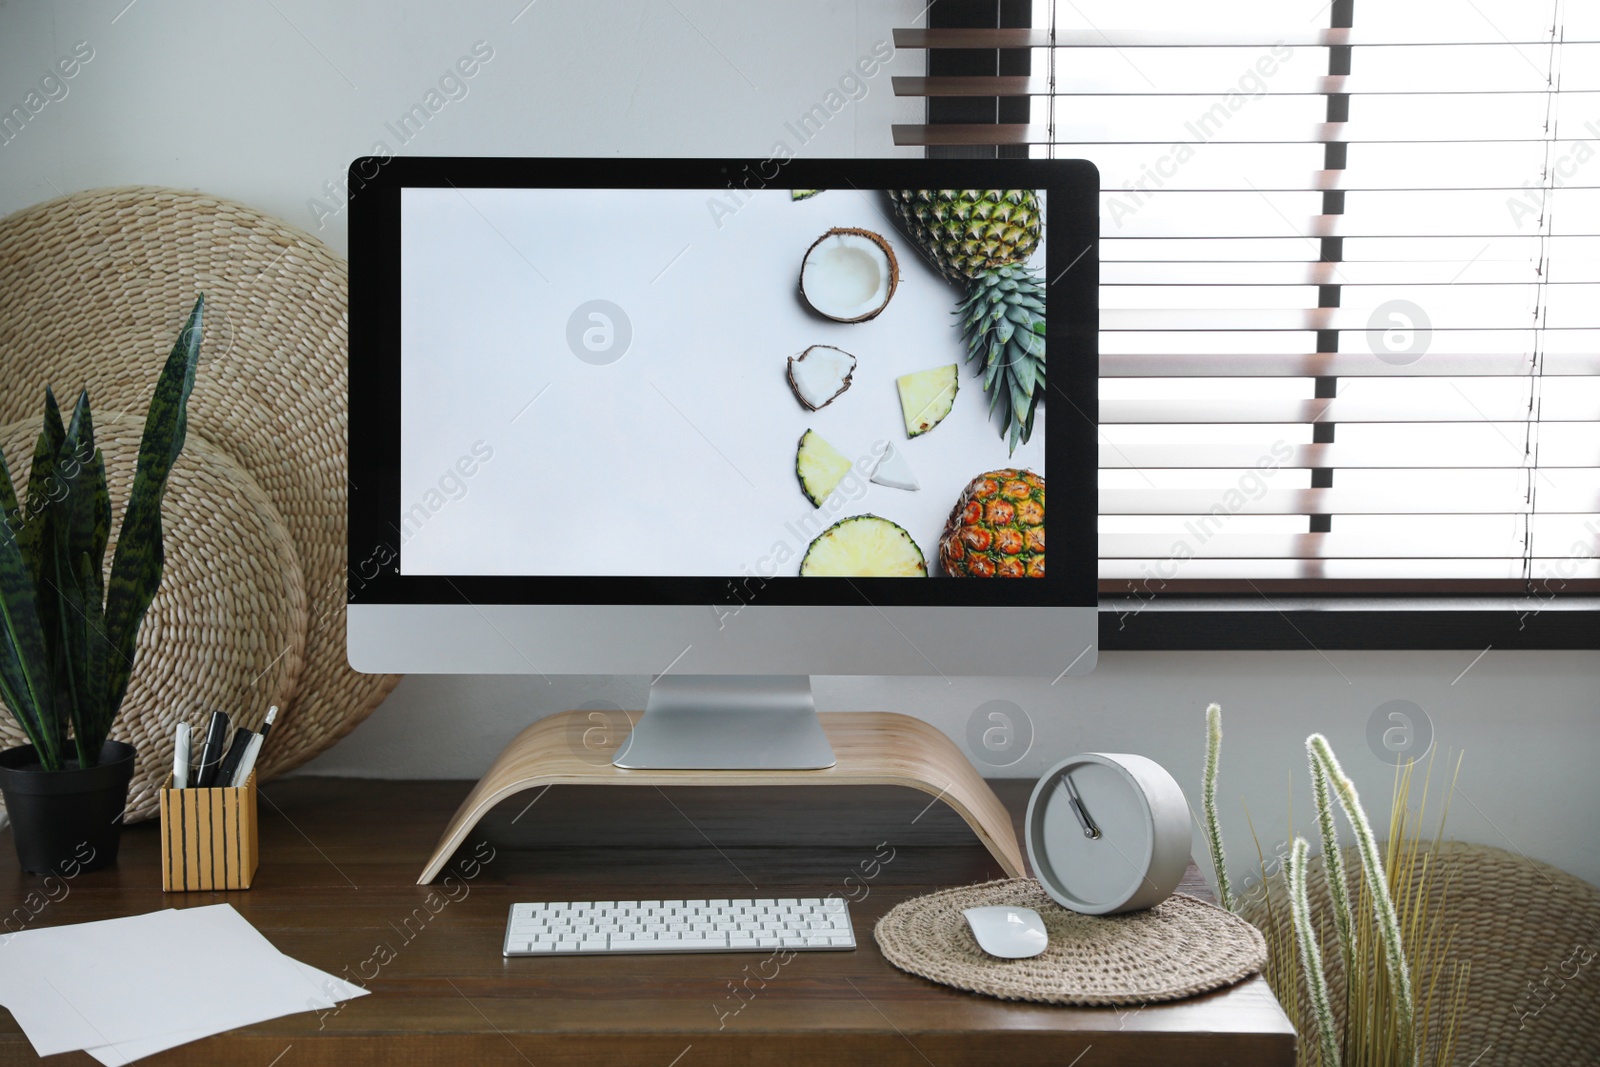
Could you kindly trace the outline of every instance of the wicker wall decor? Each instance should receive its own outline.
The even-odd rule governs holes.
[[[189,407],[189,443],[176,468],[165,514],[171,519],[183,478],[215,451],[245,473],[277,517],[298,560],[304,603],[302,638],[285,637],[283,657],[255,687],[260,689],[298,657],[299,669],[275,685],[288,697],[259,771],[263,779],[303,763],[349,732],[392,690],[399,677],[358,674],[347,665],[345,645],[347,346],[347,263],[314,237],[245,205],[202,194],[152,187],[124,187],[69,194],[0,219],[0,423],[38,423],[47,383],[65,398],[87,387],[99,424],[123,413],[142,417],[162,362],[198,292],[208,297],[201,361]],[[138,665],[117,736],[138,741],[142,767],[170,760],[170,730],[140,724],[143,716],[198,716],[208,709],[134,702],[133,694],[227,692],[234,683],[218,658],[225,636],[197,639]],[[161,625],[175,625],[189,599],[181,550],[173,546],[158,606],[169,597]],[[254,554],[267,536],[263,528],[207,543],[215,554]],[[140,816],[154,813],[154,793],[141,792]],[[265,702],[251,700],[245,723],[265,711]],[[170,691],[143,675],[155,671],[172,682]],[[124,500],[113,486],[114,527]],[[140,648],[154,648],[154,633],[140,632]],[[240,577],[251,573],[249,565],[229,563]],[[287,625],[295,607],[279,608]],[[233,487],[241,501],[253,490]]]

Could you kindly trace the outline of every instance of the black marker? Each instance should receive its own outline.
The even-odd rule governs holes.
[[[213,784],[218,787],[228,787],[232,785],[236,771],[251,741],[257,736],[254,731],[241,727],[234,731],[226,756],[222,760]]]
[[[201,751],[200,762],[195,779],[195,787],[206,788],[214,784],[219,767],[219,763],[225,753],[225,743],[230,721],[227,713],[213,710],[207,729],[206,737]]]

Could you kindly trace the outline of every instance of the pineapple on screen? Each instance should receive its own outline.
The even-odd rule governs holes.
[[[1031,471],[1008,468],[984,473],[970,482],[953,507],[939,543],[939,560],[946,574],[953,577],[1045,577],[1044,478]]]
[[[896,523],[871,514],[864,514],[843,519],[831,526],[812,541],[801,563],[800,574],[804,577],[927,577],[927,566],[921,551],[907,531]]]
[[[799,440],[796,454],[795,471],[804,495],[816,507],[821,507],[851,468],[851,461],[813,430],[807,429]]]
[[[896,381],[907,436],[914,438],[927,432],[939,424],[952,410],[959,387],[957,363],[900,376]]]

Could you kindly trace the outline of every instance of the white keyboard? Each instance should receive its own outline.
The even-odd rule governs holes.
[[[854,950],[856,944],[847,905],[843,898],[787,898],[520,903],[511,906],[503,952],[504,956],[574,955],[593,953],[749,952],[774,950],[811,951]]]

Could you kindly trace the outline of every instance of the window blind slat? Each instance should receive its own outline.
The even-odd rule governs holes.
[[[1315,342],[1315,335],[1305,330],[1283,331],[1238,329],[1178,331],[1111,330],[1101,333],[1100,346],[1101,354],[1160,353],[1184,350],[1200,356],[1304,351]],[[1536,349],[1548,354],[1600,352],[1600,331],[1589,329],[1536,330],[1527,328],[1476,331],[1432,329],[1427,352],[1503,352],[1517,347],[1531,355]],[[1361,336],[1347,338],[1343,343],[1350,353],[1373,353],[1363,329]],[[1426,351],[1416,363],[1427,359]]]
[[[1457,261],[1462,279],[1474,277],[1479,263],[1493,260],[1524,261],[1536,268],[1548,258],[1552,275],[1558,276],[1562,264],[1573,259],[1600,260],[1600,237],[1543,236],[1535,229],[1518,235],[1489,238],[1454,235],[1397,237],[1383,236],[1343,238],[1344,259],[1370,262]],[[1310,237],[1296,235],[1280,237],[1205,236],[1120,238],[1111,224],[1104,222],[1099,254],[1102,262],[1167,260],[1188,262],[1281,261],[1303,261],[1319,254],[1319,245]],[[1341,261],[1333,270],[1343,270]]]
[[[1196,29],[1158,30],[1134,28],[1057,29],[1053,42],[1049,29],[929,29],[901,28],[894,31],[895,47],[913,49],[940,48],[996,49],[1001,48],[1108,48],[1112,49],[1237,47],[1268,48],[1277,45],[1293,48],[1356,45],[1369,48],[1411,45],[1453,45],[1534,46],[1550,44],[1549,33],[1519,32],[1514,39],[1498,31],[1494,24],[1433,24],[1415,29],[1396,27],[1376,32],[1362,28],[1320,28],[1290,25],[1280,27],[1252,25],[1229,29]],[[1594,43],[1581,37],[1572,43]]]
[[[1528,398],[1512,395],[1469,400],[1463,395],[1457,403],[1431,406],[1343,397],[1327,399],[1283,400],[1241,398],[1228,400],[1148,399],[1131,400],[1102,398],[1098,409],[1101,424],[1201,424],[1422,423],[1481,422],[1512,423],[1528,422],[1530,415]],[[1600,403],[1582,398],[1546,395],[1538,416],[1541,421],[1600,423]]]
[[[1322,190],[1270,191],[1247,187],[1225,190],[1105,190],[1101,206],[1102,229],[1106,236],[1120,239],[1229,236],[1264,237],[1326,236],[1365,237],[1518,237],[1546,232],[1558,236],[1600,236],[1600,188],[1563,188],[1553,218],[1540,227],[1540,212],[1531,205],[1526,211],[1508,208],[1508,201],[1520,206],[1524,199],[1521,189],[1431,190],[1350,190],[1344,194],[1341,212],[1324,215]]]
[[[1102,443],[1099,448],[1099,466],[1103,469],[1157,470],[1170,469],[1247,471],[1264,461],[1274,464],[1276,469],[1360,469],[1367,468],[1412,470],[1424,475],[1430,469],[1521,469],[1530,461],[1524,453],[1499,441],[1468,448],[1457,446],[1398,450],[1393,448],[1332,443],[1286,445],[1280,441],[1209,445],[1181,442],[1150,444],[1128,443]],[[1600,459],[1600,445],[1541,448],[1539,459],[1540,470],[1593,468]]]
[[[933,146],[1070,144],[1089,147],[1112,144],[1133,144],[1170,147],[1174,142],[1173,130],[1142,129],[1129,136],[1117,136],[1113,130],[1097,131],[1100,136],[1075,136],[1066,141],[1053,140],[1048,126],[1029,123],[992,124],[892,124],[891,131],[895,145],[904,147]],[[1388,133],[1380,126],[1352,129],[1349,122],[1314,122],[1273,129],[1269,135],[1238,134],[1239,126],[1214,124],[1215,135],[1200,138],[1205,143],[1270,144],[1323,144],[1327,143],[1376,144],[1493,144],[1544,143],[1549,139],[1539,130],[1527,129],[1518,137],[1488,129],[1483,136],[1433,135],[1428,129]]]
[[[1379,559],[1416,560],[1437,558],[1438,546],[1425,542],[1415,542],[1389,537],[1325,533],[1271,535],[1218,532],[1211,527],[1193,526],[1180,553],[1189,553],[1194,559],[1285,560]],[[1158,560],[1173,555],[1175,542],[1173,534],[1118,533],[1101,535],[1100,554],[1105,559]],[[1451,546],[1452,559],[1515,560],[1520,563],[1522,553],[1515,537],[1457,539]],[[1600,540],[1590,540],[1591,554],[1600,555]],[[1194,531],[1204,531],[1203,538]]]
[[[1403,88],[1411,82],[1345,75],[1289,76],[1282,77],[1274,76],[1270,89],[1273,96],[1344,94],[1355,96],[1386,95],[1439,96],[1492,92],[1498,94],[1546,94],[1550,90],[1535,77],[1518,78],[1516,84],[1501,86],[1484,85],[1484,78],[1463,76],[1457,85]],[[1050,96],[1051,90],[1048,78],[1033,76],[896,76],[891,80],[896,97],[993,97]],[[1235,89],[1237,78],[1229,79],[1226,74],[1182,88],[1153,88],[1134,74],[1125,82],[1108,86],[1104,80],[1066,79],[1057,81],[1056,93],[1080,99],[1111,96],[1192,97],[1216,97]]]
[[[895,124],[890,128],[896,146],[1036,145],[1052,143],[1048,126],[1021,123],[999,124]],[[1299,123],[1291,128],[1273,130],[1272,135],[1242,136],[1222,126],[1215,141],[1223,143],[1262,144],[1320,144],[1347,140],[1346,123],[1339,122]],[[1100,137],[1074,137],[1074,143],[1083,145],[1124,144],[1170,145],[1174,140],[1171,131],[1147,130],[1142,137],[1122,137],[1107,129]],[[1408,141],[1430,140],[1424,137],[1404,138]],[[1535,140],[1530,137],[1506,140]]]
[[[1600,262],[1568,259],[1561,262],[1561,276],[1540,278],[1538,261],[1478,260],[1469,266],[1458,261],[1362,262],[1274,261],[1242,262],[1120,261],[1103,259],[1099,267],[1102,293],[1121,287],[1193,286],[1198,287],[1243,286],[1310,286],[1340,284],[1348,291],[1365,286],[1399,286],[1446,285],[1468,288],[1491,285],[1540,283],[1545,285],[1600,284]]]
[[[1463,284],[1426,284],[1342,285],[1341,309],[1367,321],[1372,311],[1396,299],[1406,299],[1426,310],[1430,326],[1441,328],[1501,328],[1523,316],[1529,325],[1536,308],[1544,309],[1539,323],[1546,328],[1581,328],[1593,321],[1592,309],[1600,305],[1600,283],[1569,282],[1544,285],[1535,276],[1519,282]],[[1304,310],[1316,302],[1318,284],[1265,286],[1237,284],[1167,286],[1148,284],[1130,286],[1102,285],[1101,304],[1103,311],[1144,310],[1192,310],[1265,311]],[[1341,284],[1342,270],[1318,285]]]
[[[1103,331],[1203,331],[1207,330],[1308,331],[1326,330],[1367,331],[1370,312],[1364,309],[1307,307],[1299,309],[1266,308],[1234,309],[1181,308],[1177,309],[1102,309],[1099,325]],[[1488,331],[1522,331],[1537,325],[1530,315],[1522,321],[1492,308],[1479,311],[1464,308],[1455,310],[1449,320],[1432,320],[1433,330]],[[1550,330],[1583,329],[1578,323],[1568,325],[1548,324]]]
[[[1101,565],[1102,593],[1123,593],[1145,598],[1178,590],[1178,582],[1229,581],[1240,587],[1228,590],[1260,599],[1262,583],[1277,582],[1293,583],[1293,588],[1345,592],[1352,586],[1366,590],[1364,581],[1394,583],[1415,592],[1426,582],[1431,593],[1459,591],[1464,581],[1496,581],[1504,584],[1495,590],[1507,594],[1527,594],[1531,585],[1546,602],[1559,591],[1581,591],[1578,582],[1593,583],[1600,575],[1600,558],[1536,557],[1530,560],[1479,560],[1442,556],[1424,559],[1294,560],[1268,559],[1242,560],[1175,559],[1165,556],[1144,560],[1105,559]],[[1532,582],[1524,574],[1525,567],[1532,571]]]
[[[1513,492],[1476,494],[1472,497],[1446,493],[1434,494],[1422,486],[1408,493],[1314,488],[1258,492],[1252,486],[1204,489],[1100,489],[1100,511],[1102,515],[1166,515],[1183,516],[1226,515],[1454,515],[1525,515],[1533,511],[1525,495]],[[1600,515],[1600,493],[1593,490],[1564,491],[1546,489],[1539,494],[1538,509],[1541,514]]]
[[[1413,363],[1393,364],[1381,361],[1368,351],[1285,354],[1262,353],[1237,355],[1182,353],[1102,353],[1100,359],[1101,377],[1155,377],[1159,378],[1373,376],[1525,377],[1534,368],[1532,353],[1439,353],[1431,350]],[[1600,352],[1578,353],[1554,352],[1543,356],[1542,373],[1546,376],[1600,376]]]

